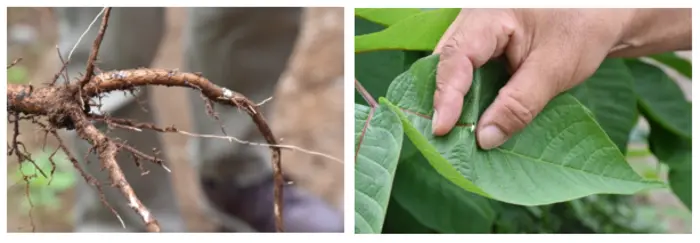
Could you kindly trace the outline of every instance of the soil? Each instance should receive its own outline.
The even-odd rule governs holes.
[[[8,63],[16,57],[23,57],[22,63],[29,71],[31,79],[35,85],[51,78],[60,67],[60,62],[54,48],[56,39],[56,26],[49,8],[8,8],[8,27],[18,23],[26,23],[35,29],[37,41],[30,47],[23,45],[14,45],[8,41]],[[191,168],[185,148],[187,136],[167,134],[161,136],[161,140],[168,149],[165,157],[173,174],[173,181],[184,218],[190,232],[211,232],[217,229],[216,223],[206,217],[197,199],[201,195],[196,185],[194,172]],[[36,206],[32,213],[32,218],[35,226],[33,230],[26,211],[18,210],[19,206],[26,198],[23,182],[17,183],[8,179],[8,232],[69,232],[73,229],[71,207],[75,195],[70,189],[60,195],[62,208],[55,210],[46,210]],[[296,178],[302,178],[302,185],[342,209],[343,193],[343,166],[333,166],[329,169],[326,162],[311,164],[303,167],[287,166],[283,168]],[[167,8],[167,31],[152,67],[171,69],[182,68],[183,60],[181,39],[186,12],[184,8]],[[177,88],[155,87],[151,100],[157,108],[152,111],[156,113],[158,120],[185,130],[190,130],[189,108],[183,110],[182,107],[190,107],[185,98],[186,90]],[[22,124],[20,139],[25,142],[29,151],[41,148],[43,136],[34,132],[30,124]],[[339,107],[341,111],[340,122],[334,124],[341,132],[340,144],[332,143],[336,146],[322,152],[330,153],[336,157],[343,158],[342,130],[342,101]],[[8,158],[8,173],[16,173],[18,164],[16,158]],[[317,151],[319,147],[307,147],[303,145],[296,145]],[[337,38],[342,42],[342,30]],[[8,140],[12,136],[8,128]],[[50,140],[48,146],[57,143]],[[341,14],[340,29],[343,26]],[[342,68],[342,54],[339,60]],[[320,63],[327,60],[319,60],[314,63]],[[288,137],[295,137],[292,133]]]

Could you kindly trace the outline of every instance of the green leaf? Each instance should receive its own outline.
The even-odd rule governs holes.
[[[635,79],[635,91],[637,95],[639,106],[646,111],[645,117],[656,122],[661,126],[670,131],[684,138],[688,139],[692,138],[692,104],[686,100],[682,91],[678,85],[662,70],[654,65],[648,64],[638,60],[626,60],[626,64],[633,75]]]
[[[436,68],[439,57],[434,55],[419,60],[406,72],[398,76],[390,85],[387,98],[404,113],[401,117],[405,133],[436,170],[444,177],[466,190],[498,200],[519,205],[538,205],[566,201],[593,194],[631,194],[647,189],[665,187],[662,182],[645,180],[633,171],[620,151],[595,121],[588,110],[570,94],[563,94],[552,100],[530,125],[503,145],[495,149],[484,151],[477,147],[473,126],[482,112],[491,104],[499,90],[509,78],[504,64],[493,61],[475,71],[472,87],[465,99],[462,114],[456,127],[447,136],[435,137],[432,133],[431,124]]]
[[[381,233],[397,165],[403,137],[402,131],[398,117],[382,103],[376,108],[355,104],[355,144],[356,148],[355,175],[355,216],[356,224],[355,233]],[[382,98],[381,103],[385,102]]]
[[[468,179],[463,177],[458,170],[451,166],[447,160],[443,157],[437,149],[430,144],[430,141],[426,140],[418,129],[412,125],[412,121],[408,118],[402,109],[392,104],[390,107],[398,114],[404,129],[405,133],[421,153],[436,170],[441,175],[465,190],[475,193],[482,196],[488,197],[489,195],[483,191]]]
[[[653,120],[649,120],[651,131],[649,137],[649,148],[659,161],[669,166],[668,178],[671,189],[676,196],[685,204],[688,209],[692,210],[692,141],[681,137],[674,133],[668,130],[664,126]],[[642,113],[647,115],[650,110],[642,108]]]
[[[385,95],[392,80],[398,75],[405,70],[404,59],[405,54],[400,51],[379,51],[365,53],[355,54],[355,77],[375,99]],[[355,17],[355,34],[358,35],[375,32],[384,29],[384,27],[360,18]],[[368,105],[359,93],[355,92],[355,103],[359,104]]]
[[[418,234],[439,233],[432,229],[431,229],[423,224],[414,217],[405,209],[398,204],[395,199],[391,198],[389,204],[385,221],[384,228],[382,233],[387,234],[396,234],[405,233]]]
[[[650,58],[663,64],[675,70],[682,75],[689,79],[692,79],[692,63],[688,60],[679,56],[673,52],[666,53],[649,56]]]
[[[600,66],[594,74],[584,82],[568,91],[590,110],[592,111],[596,120],[622,153],[625,155],[628,143],[629,136],[637,121],[637,102],[633,86],[634,78],[630,73],[622,59],[607,59]]]
[[[392,80],[398,75],[405,70],[404,64],[406,56],[405,52],[397,51],[382,51],[378,52],[373,52],[357,54],[355,55],[356,59],[355,74],[356,79],[364,86],[374,99],[377,99],[385,95]],[[355,99],[355,103],[360,104],[367,105],[363,98],[356,91]]]
[[[415,8],[356,8],[355,11],[355,16],[386,26],[392,25],[400,21],[413,15],[418,14],[422,12],[422,10]]]
[[[440,175],[421,154],[416,154],[411,158],[400,161],[392,192],[392,196],[398,204],[412,214],[416,219],[427,227],[443,233],[489,233],[497,213],[492,209],[488,199],[466,191],[455,185]]]
[[[423,12],[404,19],[390,26],[384,30],[374,33],[355,36],[355,53],[382,50],[405,50],[432,51],[438,43],[444,33],[459,13],[460,9],[437,9]]]

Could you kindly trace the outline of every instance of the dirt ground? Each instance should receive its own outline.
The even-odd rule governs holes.
[[[52,18],[50,10],[41,8],[8,8],[8,31],[15,30],[29,32],[12,37],[19,39],[31,37],[36,39],[31,46],[10,43],[8,33],[8,60],[23,56],[22,64],[26,66],[30,74],[29,79],[35,84],[51,78],[59,68],[60,62],[54,48],[56,36],[56,25]],[[163,135],[161,140],[168,149],[165,158],[169,163],[178,197],[189,231],[206,232],[215,230],[215,223],[206,217],[195,199],[200,195],[195,182],[195,175],[190,166],[185,146],[188,137],[179,135]],[[338,207],[342,209],[343,195],[343,165],[335,162],[306,163],[302,162],[294,162],[293,154],[283,154],[284,170],[296,180],[301,181],[300,185],[320,195]],[[167,13],[167,30],[156,59],[151,67],[171,69],[182,68],[183,59],[181,39],[186,12],[184,8],[168,8]],[[158,120],[185,130],[190,130],[189,109],[181,113],[182,107],[189,107],[185,98],[186,90],[158,87],[150,102],[156,103]],[[71,209],[74,194],[71,189],[59,196],[63,204],[62,209],[50,211],[35,208],[32,216],[37,232],[64,232],[72,230]],[[17,210],[21,201],[26,200],[23,184],[8,180],[8,232],[21,232],[32,231],[26,211]],[[342,87],[340,91],[341,102],[328,102],[340,107],[332,107],[333,110],[339,110],[341,115],[338,123],[336,117],[333,124],[341,135],[325,143],[334,146],[329,148],[310,147],[300,144],[294,144],[294,134],[286,134],[291,139],[285,139],[284,143],[296,145],[330,154],[337,158],[343,159]],[[31,148],[38,148],[42,140],[32,131],[32,126],[22,126],[20,138]],[[342,55],[342,8],[330,10],[334,14],[340,13],[340,34],[333,43],[340,41],[340,51]],[[8,158],[8,174],[17,170],[16,158]],[[341,78],[343,60],[341,56],[327,65],[340,66]],[[19,28],[10,28],[22,23],[34,31]],[[276,127],[284,131],[289,131],[273,121],[273,132]],[[305,60],[312,63],[325,63],[329,60]],[[335,90],[336,96],[325,97],[324,99],[339,99]],[[86,41],[92,41],[92,37],[86,37]],[[280,90],[278,94],[284,94],[284,90]],[[8,129],[8,139],[12,136]]]

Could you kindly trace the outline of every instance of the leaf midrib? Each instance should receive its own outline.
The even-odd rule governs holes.
[[[401,110],[405,112],[405,113],[409,113],[420,117],[433,121],[432,120],[429,115],[414,111],[410,110],[411,109],[401,107],[397,105],[394,106],[396,106]],[[459,123],[459,122],[455,124],[455,127],[468,127],[473,125],[469,123]]]
[[[516,153],[513,151],[506,150],[502,148],[498,147],[493,150],[495,150],[527,159],[531,159],[534,161],[538,162],[552,166],[558,166],[572,171],[576,171],[584,173],[589,175],[593,175],[597,177],[606,178],[629,182],[640,183],[637,181],[632,180],[615,177],[605,176],[596,174],[592,172],[584,170],[580,170],[552,162],[543,160],[539,158],[530,157],[525,155]],[[413,114],[423,119],[430,120],[427,116],[415,111],[397,105],[401,110],[408,113]],[[469,126],[469,124],[457,124],[463,126]],[[647,181],[643,183],[648,183]]]
[[[366,120],[360,135],[359,137],[359,141],[358,141],[356,150],[355,151],[355,163],[357,163],[357,160],[360,149],[362,147],[362,143],[365,136],[365,134],[368,128],[373,116],[376,109],[376,107],[370,107],[370,110],[367,117],[367,120]]]

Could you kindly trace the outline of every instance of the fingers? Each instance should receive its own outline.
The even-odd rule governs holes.
[[[436,49],[436,53],[440,53],[440,60],[437,68],[436,87],[434,98],[434,111],[432,123],[433,133],[438,136],[447,134],[455,125],[461,114],[464,97],[469,90],[472,82],[474,68],[478,68],[485,63],[496,53],[501,53],[508,38],[508,34],[501,30],[505,28],[499,28],[482,15],[463,12],[448,30],[439,43]]]
[[[449,132],[456,123],[461,113],[464,97],[469,90],[473,76],[473,65],[470,59],[456,50],[454,45],[449,45],[443,48],[444,53],[440,56],[440,60],[437,69],[437,79],[436,90],[434,96],[434,111],[432,123],[433,133],[437,135],[443,135]]]
[[[552,63],[557,60],[539,58],[530,58],[524,62],[511,78],[507,84],[500,90],[498,96],[482,115],[477,127],[477,142],[482,149],[491,149],[500,146],[512,136],[520,131],[531,122],[547,103],[559,93],[558,83],[563,75],[560,75],[556,64]]]

